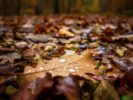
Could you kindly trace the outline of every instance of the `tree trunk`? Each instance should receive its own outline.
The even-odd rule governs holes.
[[[93,0],[92,3],[92,9],[90,9],[94,12],[99,12],[100,10],[100,1],[98,0]]]
[[[53,2],[53,10],[54,8],[53,13],[55,14],[59,13],[59,0],[53,0],[54,4]]]
[[[20,15],[21,9],[21,0],[17,0],[17,14]]]

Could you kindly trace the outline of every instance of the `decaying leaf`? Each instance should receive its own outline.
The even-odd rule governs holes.
[[[122,40],[127,39],[129,41],[133,41],[133,35],[123,35],[116,37],[112,37],[113,40]]]
[[[13,47],[9,48],[0,46],[0,51],[3,52],[10,52],[15,51],[15,48]]]
[[[113,60],[112,58],[112,62],[115,64],[116,64],[117,67],[122,70],[132,75],[133,75],[133,63],[131,58],[114,58]]]
[[[133,52],[132,54],[133,47],[132,43],[133,37],[132,26],[128,21],[128,17],[123,20],[123,17],[109,16],[109,17],[97,15],[84,15],[80,16],[74,15],[63,15],[58,16],[40,16],[10,17],[0,18],[0,89],[0,99],[9,99],[11,95],[15,100],[24,99],[35,99],[39,100],[50,99],[58,100],[63,98],[71,100],[75,100],[82,99],[80,100],[105,99],[109,99],[119,100],[118,96],[116,92],[108,82],[112,83],[115,88],[120,96],[125,95],[132,94],[133,66]],[[14,96],[12,96],[16,91],[16,89],[20,91]],[[46,74],[48,71],[51,75]],[[111,98],[108,98],[110,94]]]
[[[119,100],[119,97],[116,91],[112,86],[111,84],[104,80],[101,81],[101,82],[94,93],[93,97],[94,99],[95,100]]]
[[[79,92],[76,84],[74,81],[74,79],[70,76],[64,78],[60,76],[54,77],[52,77],[48,72],[45,77],[40,79],[40,78],[23,87],[23,88],[12,97],[12,100],[37,100],[35,99],[40,100],[45,99],[45,100],[49,99],[51,100],[55,99],[56,100],[60,99],[71,100],[80,100]]]
[[[29,35],[25,37],[27,38],[25,39],[33,41],[34,42],[47,42],[48,40],[48,36],[44,35]]]
[[[4,64],[8,62],[13,64],[15,60],[20,59],[21,59],[21,55],[19,53],[15,52],[11,53],[5,54],[4,55],[0,55],[0,61],[1,59],[0,64]]]

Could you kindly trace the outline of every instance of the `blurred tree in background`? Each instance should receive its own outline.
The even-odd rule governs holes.
[[[114,12],[119,13],[129,14],[133,14],[133,0],[112,0],[111,4],[111,8]]]
[[[91,11],[94,12],[99,12],[101,10],[100,7],[100,1],[98,0],[93,0],[91,6]]]
[[[126,14],[133,14],[133,0],[0,0],[0,15],[24,15],[26,14],[31,15],[35,15],[42,14],[40,15],[54,14],[71,13],[88,13],[92,12],[97,13],[105,13],[109,12],[111,13]]]

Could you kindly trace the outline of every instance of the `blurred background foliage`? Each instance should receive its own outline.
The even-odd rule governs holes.
[[[133,15],[133,0],[0,0],[0,15],[42,15],[55,14],[72,13],[72,14],[77,13],[103,13],[118,14]]]

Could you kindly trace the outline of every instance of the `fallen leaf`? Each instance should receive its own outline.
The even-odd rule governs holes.
[[[38,77],[44,77],[44,76],[46,72],[50,72],[53,76],[61,75],[62,76],[66,76],[70,74],[76,75],[83,76],[87,78],[89,77],[84,73],[90,72],[88,73],[93,73],[98,74],[98,71],[94,68],[96,67],[95,64],[91,58],[91,52],[90,50],[86,50],[83,54],[79,55],[78,54],[68,55],[64,55],[59,58],[54,58],[53,60],[49,61],[45,64],[44,62],[40,60],[37,65],[36,68],[33,68],[29,66],[25,67],[25,69],[24,74],[26,75],[20,76],[24,78],[21,78],[22,80],[31,81],[37,78]],[[22,81],[21,83],[23,83]]]
[[[111,84],[104,80],[101,81],[101,82],[94,93],[93,98],[95,100],[119,100],[119,95],[118,94]]]
[[[73,37],[75,35],[73,33],[69,32],[69,31],[64,29],[60,29],[59,32],[60,35],[63,35],[67,37]]]

